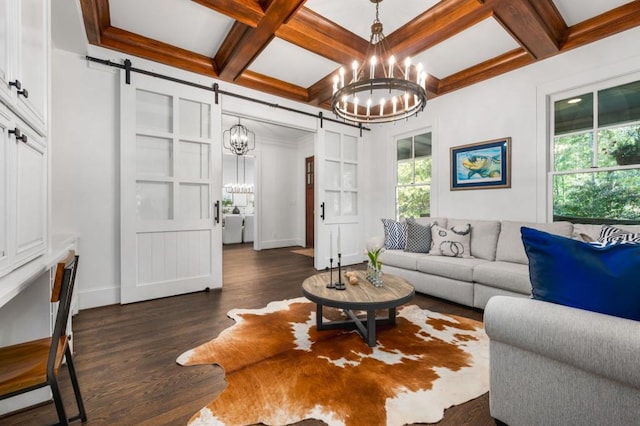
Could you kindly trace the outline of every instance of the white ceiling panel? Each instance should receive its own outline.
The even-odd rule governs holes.
[[[211,57],[215,54],[233,24],[233,20],[206,7],[201,6],[192,1],[178,0],[109,0],[110,12],[112,25],[165,43]]]
[[[588,19],[592,18],[609,10],[613,9],[629,2],[629,0],[589,0],[585,1],[573,0],[554,0],[555,5],[568,26],[572,26]]]
[[[371,33],[371,25],[375,18],[375,5],[369,0],[307,0],[304,6],[347,29],[365,39],[369,40]],[[387,36],[439,2],[439,0],[402,0],[400,5],[398,0],[389,0],[379,3],[379,19],[383,25],[383,32]]]
[[[306,88],[310,86],[337,69],[341,65],[278,38],[274,38],[253,63],[250,65],[249,70],[291,83]]]
[[[422,63],[428,73],[438,78],[442,78],[460,71],[514,49],[519,46],[494,18],[488,18],[479,23],[412,58],[412,63]]]

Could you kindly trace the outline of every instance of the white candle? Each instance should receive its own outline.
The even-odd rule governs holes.
[[[338,75],[334,75],[333,82],[333,94],[335,94],[337,92],[338,88],[339,77]]]
[[[357,82],[357,78],[358,62],[354,60],[352,64],[353,76],[353,81],[354,83]]]
[[[409,74],[411,62],[411,60],[408,56],[405,60],[405,79],[408,80],[409,80]]]
[[[373,79],[375,74],[375,68],[377,61],[377,60],[376,56],[372,56],[370,60],[370,78]]]
[[[358,111],[357,112],[358,106],[359,101],[357,97],[354,97],[354,112],[353,110],[354,115],[357,115]]]
[[[383,97],[380,101],[380,109],[379,113],[381,117],[383,116],[384,112],[384,105],[385,101]]]
[[[333,257],[333,241],[332,230],[330,230],[330,239],[329,243],[330,249],[330,259],[334,258]]]
[[[389,67],[388,76],[389,78],[393,78],[393,70],[395,62],[395,58],[393,55],[389,57]]]
[[[338,254],[342,253],[341,252],[341,229],[339,225],[338,230],[337,248]]]
[[[341,84],[340,88],[344,87],[344,81],[345,71],[343,67],[342,66],[339,70]]]
[[[371,98],[370,97],[367,101],[366,116],[369,117],[370,115],[370,109],[372,102]]]
[[[422,71],[423,67],[422,63],[418,63],[416,73],[416,83],[419,84],[420,84],[421,79],[422,75]]]

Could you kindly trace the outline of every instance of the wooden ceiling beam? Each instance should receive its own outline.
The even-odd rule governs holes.
[[[533,5],[529,0],[493,0],[485,3],[493,9],[495,17],[498,21],[526,51],[538,60],[552,56],[560,52],[560,47],[564,41],[567,28],[562,17],[550,0],[536,0],[537,6]]]
[[[265,13],[259,1],[255,0],[192,0],[192,1],[229,17],[244,24],[254,28],[258,26]]]
[[[633,1],[595,17],[575,25],[569,28],[567,37],[562,49],[564,51],[579,47],[612,35],[631,29],[640,25],[640,1]]]
[[[281,26],[276,32],[276,36],[286,41],[318,55],[322,56],[339,64],[347,64],[354,60],[362,60],[369,42],[307,8],[302,7],[289,22]]]
[[[218,67],[221,78],[230,81],[235,81],[271,41],[279,27],[289,19],[301,7],[305,0],[273,0],[265,11],[265,15],[256,28],[250,28],[245,31],[239,41],[234,45],[233,49],[228,51],[226,57],[216,57],[215,61]]]
[[[439,96],[471,85],[505,73],[536,62],[525,49],[519,48],[501,55],[446,77],[440,80],[437,92]]]
[[[86,32],[89,43],[96,45],[100,45],[103,31],[111,26],[110,21],[110,17],[109,0],[80,0],[81,8]]]
[[[395,56],[401,58],[408,56],[413,56],[457,34],[491,16],[491,9],[484,6],[477,0],[451,0],[439,3],[386,37]]]
[[[307,103],[309,100],[307,89],[276,79],[254,72],[247,70],[234,83],[263,92],[301,102]]]
[[[103,32],[100,46],[160,63],[181,69],[213,77],[218,77],[211,58],[207,56],[199,54],[164,43],[123,30],[116,27],[110,27]]]

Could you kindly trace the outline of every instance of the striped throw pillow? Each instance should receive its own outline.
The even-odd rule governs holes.
[[[600,232],[598,241],[603,243],[612,242],[640,242],[640,233],[635,233],[628,231],[622,229],[614,226],[608,225],[603,225]]]

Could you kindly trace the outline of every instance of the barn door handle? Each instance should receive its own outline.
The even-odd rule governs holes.
[[[321,208],[321,212],[320,216],[323,221],[325,218],[325,204],[323,201],[320,206]]]
[[[220,202],[218,199],[215,203],[215,221],[218,225],[220,222]]]

